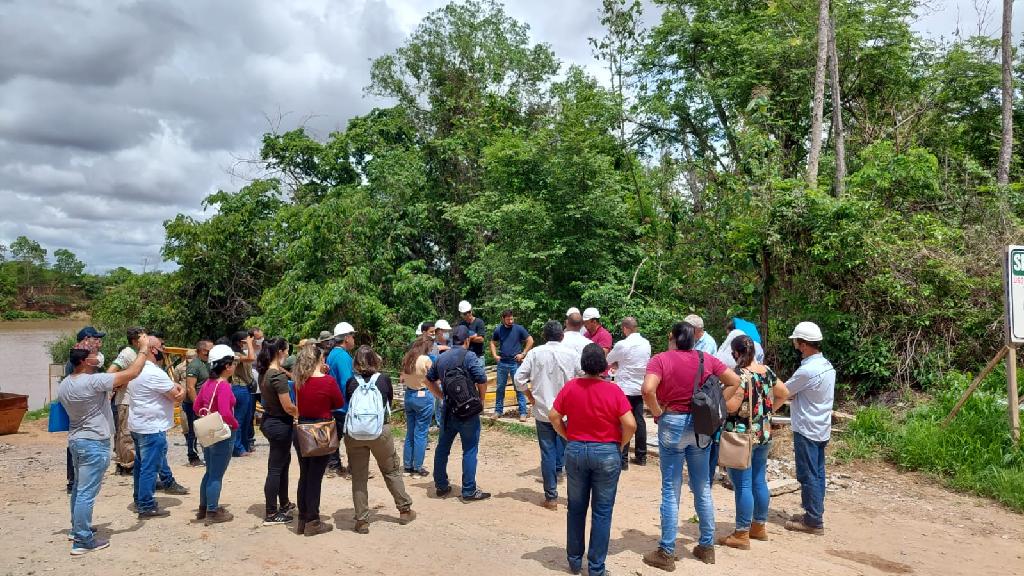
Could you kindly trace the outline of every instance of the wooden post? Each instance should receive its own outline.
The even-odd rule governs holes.
[[[1010,346],[1003,346],[999,351],[987,364],[983,369],[975,378],[953,408],[950,413],[944,420],[941,426],[945,429],[983,380],[1006,354],[1010,350]]]
[[[1010,429],[1013,440],[1016,444],[1020,439],[1020,410],[1017,392],[1017,376],[1016,347],[1008,347],[1008,351],[1006,355],[1006,365]]]

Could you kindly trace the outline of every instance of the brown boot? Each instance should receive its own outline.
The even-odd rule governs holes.
[[[305,524],[303,532],[305,536],[314,536],[332,531],[333,529],[333,525],[317,520],[309,521]]]
[[[195,520],[200,521],[200,520],[204,520],[207,516],[207,509],[204,507],[200,507],[196,512]]]
[[[643,555],[642,560],[647,565],[669,572],[675,571],[675,558],[660,547],[653,551]]]
[[[369,534],[369,522],[364,520],[357,520],[353,528],[354,532],[361,534]]]
[[[750,544],[749,531],[742,531],[737,530],[730,534],[717,539],[717,544],[743,550],[750,550]]]
[[[295,530],[297,535],[302,535],[304,534],[307,521],[300,518],[297,521]]]
[[[785,525],[785,529],[787,530],[806,533],[816,535],[824,535],[824,527],[813,527],[808,525],[802,520],[788,520]]]
[[[768,541],[769,540],[766,528],[766,524],[764,523],[753,522],[750,527],[749,534],[749,538],[752,539],[764,541]]]
[[[400,511],[400,515],[399,522],[402,525],[406,525],[410,523],[416,519],[417,515],[415,511],[410,509],[404,511]]]
[[[715,564],[715,550],[713,546],[697,545],[692,551],[694,556],[698,559],[707,564]]]
[[[228,522],[233,519],[233,515],[220,506],[213,512],[208,511],[205,517],[205,524],[208,526],[212,524]]]

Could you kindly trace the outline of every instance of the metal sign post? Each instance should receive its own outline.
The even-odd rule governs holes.
[[[1024,245],[1007,247],[1004,265],[1004,272],[1006,323],[1006,339],[1008,350],[1006,356],[1006,366],[1010,429],[1014,441],[1018,442],[1020,438],[1020,413],[1017,386],[1017,376],[1016,348],[1024,343]]]

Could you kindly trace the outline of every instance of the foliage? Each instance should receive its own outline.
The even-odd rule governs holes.
[[[23,418],[24,421],[34,421],[42,419],[48,418],[49,415],[50,405],[48,404],[42,408],[34,410],[28,411]]]
[[[71,251],[63,248],[59,248],[54,251],[55,262],[53,266],[54,271],[61,275],[67,280],[75,280],[81,277],[85,268],[85,264],[79,260]]]

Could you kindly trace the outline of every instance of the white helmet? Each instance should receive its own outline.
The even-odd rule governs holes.
[[[460,314],[464,314],[472,310],[472,306],[467,300],[461,300],[458,305],[458,309]]]
[[[566,311],[566,315],[567,319],[569,317],[573,314],[580,314],[580,310],[579,309],[575,307],[571,307]]]
[[[599,311],[595,307],[590,307],[585,309],[582,315],[582,318],[584,321],[601,318]]]
[[[220,344],[212,347],[209,353],[208,360],[211,365],[225,358],[234,358],[236,357],[235,353],[230,346],[224,344]]]
[[[338,337],[354,333],[354,327],[350,324],[344,321],[337,324],[334,328],[333,332],[335,337]]]
[[[439,330],[443,330],[448,331],[452,330],[451,325],[447,321],[443,319],[439,319],[435,324],[435,328]]]
[[[819,326],[812,322],[805,321],[799,323],[795,328],[789,339],[801,339],[810,342],[819,342],[823,340],[823,336]]]

